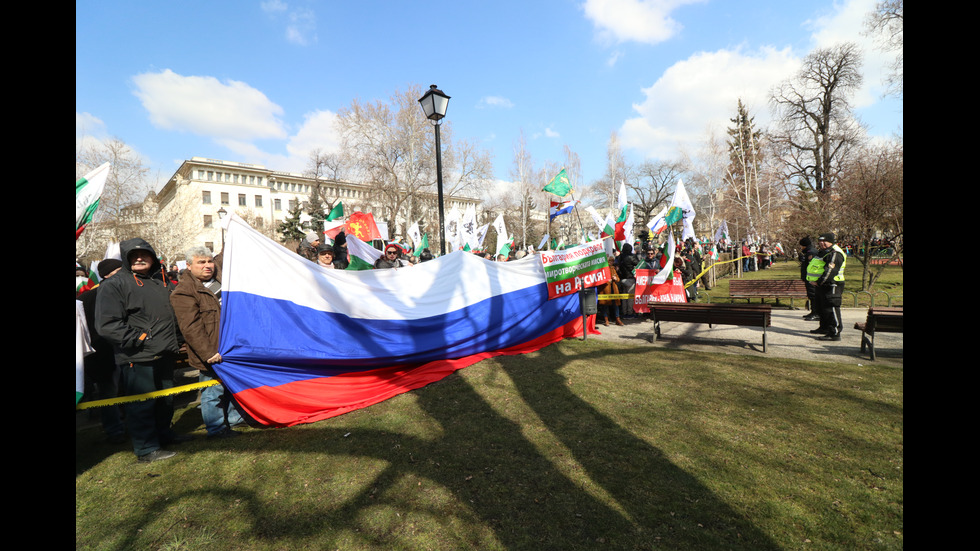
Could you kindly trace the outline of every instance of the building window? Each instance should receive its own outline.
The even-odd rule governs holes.
[[[255,224],[256,228],[263,228],[264,226],[264,221],[262,217],[257,217],[255,220]]]
[[[205,228],[212,228],[213,226],[213,219],[211,215],[204,215],[203,219],[203,223]]]
[[[262,196],[256,194],[255,199],[255,207],[259,208],[263,206]]]
[[[279,211],[281,211],[281,199],[274,199],[274,210]]]
[[[229,194],[226,192],[222,192],[221,195],[221,204],[224,205],[229,205]]]
[[[202,192],[202,203],[205,204],[211,204],[211,192],[206,190],[205,190],[203,191]]]
[[[207,174],[207,180],[212,182],[214,173],[213,171],[208,171]]]
[[[246,196],[245,194],[239,194],[238,197],[238,205],[241,206],[245,206],[247,205]]]
[[[290,199],[288,205],[289,203],[289,210],[292,211],[297,209],[298,207],[298,201],[295,199]]]
[[[205,242],[205,246],[210,250],[215,250],[214,247],[214,243],[212,242]]]

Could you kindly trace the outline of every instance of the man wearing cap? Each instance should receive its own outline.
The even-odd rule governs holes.
[[[846,255],[835,242],[836,238],[832,232],[822,233],[818,238],[818,244],[819,254],[809,264],[807,270],[807,281],[814,283],[818,300],[818,312],[820,316],[820,327],[811,333],[823,333],[818,340],[840,341],[843,324],[840,310],[844,285],[844,276],[846,261]]]
[[[120,251],[123,259],[120,272],[102,282],[96,301],[95,314],[95,330],[113,345],[115,363],[120,371],[120,389],[124,396],[138,395],[172,388],[176,358],[178,351],[177,326],[170,300],[170,292],[161,276],[161,265],[152,247],[143,239],[135,238],[121,242]],[[140,462],[150,462],[172,457],[177,453],[162,448],[167,445],[182,442],[189,438],[176,435],[171,426],[174,411],[172,396],[125,403],[126,426],[132,440],[134,452]]]
[[[322,267],[328,269],[335,269],[334,262],[334,246],[326,243],[321,243],[317,249],[318,256],[317,260],[317,264]]]
[[[316,262],[317,260],[317,251],[321,242],[318,234],[314,230],[306,233],[297,250],[297,253],[311,261]]]

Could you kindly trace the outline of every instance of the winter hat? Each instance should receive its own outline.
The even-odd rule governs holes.
[[[121,260],[111,258],[109,259],[105,259],[98,263],[97,271],[100,279],[104,279],[112,272],[117,269],[122,267],[122,263]]]

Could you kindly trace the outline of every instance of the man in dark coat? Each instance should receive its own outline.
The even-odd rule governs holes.
[[[175,362],[179,347],[176,322],[169,298],[170,293],[161,276],[161,265],[152,247],[143,239],[135,238],[121,242],[122,268],[119,273],[102,283],[96,301],[96,331],[113,345],[115,363],[120,371],[120,387],[124,396],[137,395],[172,388]],[[149,462],[173,457],[177,452],[162,449],[167,445],[188,439],[176,435],[171,427],[174,409],[172,396],[125,403],[126,424],[138,461]]]

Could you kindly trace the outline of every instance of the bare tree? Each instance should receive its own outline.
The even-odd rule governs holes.
[[[98,142],[89,142],[76,153],[76,180],[107,161],[112,165],[93,221],[76,242],[76,257],[81,258],[101,258],[108,244],[137,236],[133,233],[150,219],[143,206],[144,201],[152,191],[148,176],[151,169],[144,165],[142,158],[124,142],[116,137]]]
[[[685,182],[696,201],[697,215],[695,222],[697,226],[705,225],[711,233],[718,227],[721,221],[722,195],[726,187],[727,167],[730,161],[726,143],[715,132],[709,131],[697,151],[692,153],[682,152],[683,162],[687,169],[687,178]]]
[[[904,227],[903,218],[903,148],[899,143],[884,146],[864,148],[847,166],[838,190],[839,204],[837,225],[842,240],[849,241],[856,246],[851,258],[862,262],[862,290],[871,290],[884,269],[883,260],[893,261],[901,259]],[[891,251],[890,258],[882,259],[880,254],[886,250]]]
[[[904,75],[903,58],[903,0],[885,0],[877,3],[874,10],[868,16],[865,23],[868,35],[874,36],[880,49],[886,52],[894,52],[896,56],[890,67],[891,71],[887,78],[888,92],[900,98],[903,96],[903,79]]]
[[[627,187],[638,200],[634,202],[634,210],[643,226],[647,225],[654,216],[670,201],[677,181],[683,177],[686,172],[686,168],[683,162],[678,160],[667,160],[663,161],[646,161],[634,170],[635,178],[627,179]]]
[[[422,93],[421,87],[415,84],[404,91],[396,91],[388,101],[363,102],[355,100],[339,113],[339,124],[343,139],[342,150],[359,177],[370,183],[383,210],[382,215],[395,235],[398,222],[410,223],[427,218],[426,231],[438,235],[438,223],[431,215],[434,209],[437,176],[434,133],[417,102]],[[457,145],[453,140],[451,123],[445,121],[441,128],[444,186],[444,194],[448,197],[477,189],[491,179],[492,167],[489,154],[464,141]]]
[[[607,144],[607,162],[606,171],[600,179],[592,184],[591,190],[595,207],[616,208],[620,187],[623,183],[628,185],[633,176],[633,167],[627,163],[623,154],[617,131],[612,131]]]
[[[327,214],[341,201],[337,198],[331,199],[327,193],[328,188],[327,183],[340,180],[349,174],[349,160],[342,152],[326,153],[321,148],[315,148],[309,154],[307,165],[304,175],[313,180],[310,190],[309,198],[303,210],[312,216],[312,229],[322,235],[324,220]]]
[[[514,146],[514,152],[513,165],[511,169],[511,177],[517,188],[517,193],[520,203],[520,215],[518,229],[521,239],[522,246],[526,246],[531,223],[532,210],[539,207],[535,199],[535,192],[538,187],[537,176],[530,153],[527,149],[526,141],[523,129],[521,129],[518,139]]]
[[[807,55],[797,76],[780,84],[770,92],[770,103],[776,118],[777,130],[772,134],[784,161],[787,175],[803,191],[821,193],[830,190],[839,179],[841,169],[852,147],[860,143],[863,131],[858,121],[853,117],[851,99],[853,93],[862,83],[860,50],[854,43],[844,43],[828,48],[818,49]]]

